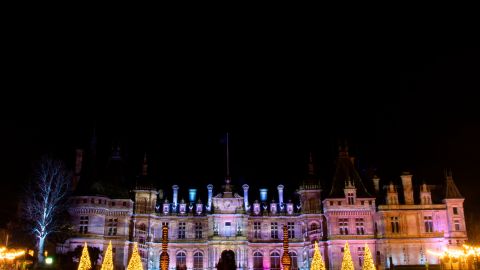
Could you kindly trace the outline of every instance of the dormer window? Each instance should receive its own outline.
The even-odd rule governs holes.
[[[348,206],[349,205],[354,205],[354,193],[352,192],[351,192],[347,193]]]

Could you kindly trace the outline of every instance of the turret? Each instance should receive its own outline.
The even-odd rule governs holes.
[[[321,209],[320,204],[321,206],[321,188],[319,179],[316,175],[313,160],[312,153],[309,153],[309,158],[307,164],[307,174],[301,183],[298,192],[300,196],[300,203],[302,212],[307,213],[320,213]]]
[[[450,171],[445,171],[445,197],[443,202],[447,207],[447,212],[448,232],[446,236],[448,238],[454,238],[458,241],[462,240],[465,241],[467,240],[464,211],[463,202],[464,204],[464,199],[457,187],[453,179],[452,172]]]
[[[387,204],[390,205],[397,205],[399,204],[398,199],[398,193],[395,186],[394,186],[393,182],[390,182],[389,186],[387,188]]]
[[[135,213],[147,214],[151,213],[155,211],[156,204],[158,193],[155,189],[145,189],[141,188],[143,189],[136,189],[134,190],[135,196]]]
[[[427,183],[423,183],[421,186],[420,191],[420,200],[422,205],[428,205],[432,204],[431,195],[431,193],[426,184]]]

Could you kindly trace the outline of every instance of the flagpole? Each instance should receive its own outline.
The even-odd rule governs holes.
[[[226,138],[226,147],[227,163],[227,178],[229,178],[230,177],[229,172],[229,134],[227,131]]]

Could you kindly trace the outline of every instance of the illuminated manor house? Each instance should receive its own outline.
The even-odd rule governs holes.
[[[314,242],[317,241],[328,269],[340,269],[345,242],[348,241],[356,269],[361,269],[366,243],[369,247],[379,270],[393,266],[410,265],[439,264],[438,258],[425,251],[430,250],[440,252],[444,247],[461,245],[467,241],[463,204],[464,200],[453,181],[451,173],[446,173],[444,185],[438,186],[423,184],[413,186],[411,173],[404,172],[394,181],[384,181],[375,176],[371,179],[361,179],[346,148],[340,148],[336,162],[336,168],[327,188],[323,191],[310,156],[305,176],[296,183],[282,183],[297,190],[287,194],[287,189],[279,182],[275,189],[252,190],[247,184],[234,188],[228,175],[222,185],[197,186],[193,183],[168,187],[154,188],[147,172],[147,161],[145,157],[142,169],[132,193],[121,192],[121,186],[126,183],[122,176],[125,165],[118,148],[113,152],[103,171],[96,171],[94,167],[95,153],[87,155],[81,150],[77,150],[74,183],[76,187],[75,195],[71,197],[70,212],[78,234],[57,247],[59,252],[72,251],[85,242],[104,251],[112,240],[115,269],[125,269],[133,248],[133,242],[137,242],[145,269],[160,269],[162,225],[168,225],[170,269],[215,269],[220,259],[233,261],[238,269],[281,269],[282,239],[282,226],[287,225],[293,269],[309,269],[313,253]],[[284,199],[294,195],[293,201]]]

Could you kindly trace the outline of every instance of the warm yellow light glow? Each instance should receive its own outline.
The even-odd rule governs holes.
[[[103,262],[101,268],[101,270],[112,270],[114,269],[113,262],[112,245],[111,241],[109,241],[109,244],[106,251]]]
[[[25,251],[23,250],[8,249],[5,247],[0,247],[0,260],[13,260],[16,258],[25,254]]]
[[[344,254],[341,267],[341,270],[354,270],[354,266],[351,255],[349,247],[348,242],[346,242],[344,248]]]
[[[86,242],[85,242],[80,261],[78,268],[78,270],[88,270],[92,268],[91,263]]]
[[[362,268],[362,270],[376,270],[376,268],[373,261],[373,257],[372,256],[369,248],[367,244],[365,244],[365,248],[364,261]]]
[[[326,270],[325,264],[322,257],[318,247],[318,243],[316,242],[315,241],[314,249],[314,253],[311,265],[310,270]]]
[[[471,256],[476,257],[480,257],[480,247],[474,247],[466,245],[463,245],[463,249],[449,249],[445,247],[442,252],[433,251],[431,250],[427,250],[427,253],[431,254],[441,259],[445,258],[466,259]]]
[[[140,255],[139,255],[137,243],[135,241],[131,258],[127,267],[127,270],[143,270],[143,266]]]

